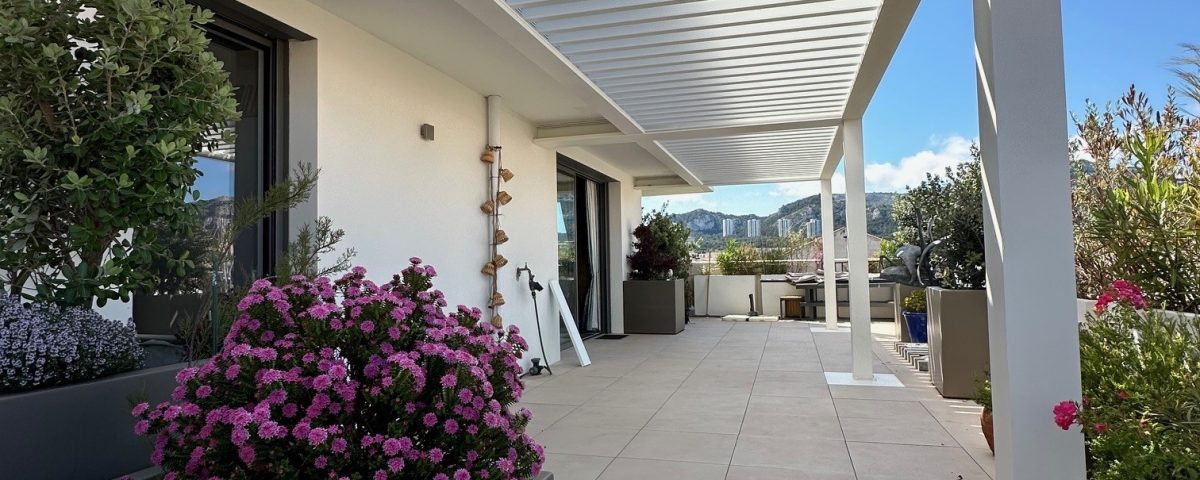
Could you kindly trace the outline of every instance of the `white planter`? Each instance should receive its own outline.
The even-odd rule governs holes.
[[[737,314],[743,315],[748,313],[750,307],[749,296],[755,294],[758,281],[756,275],[710,275],[693,277],[695,292],[695,316],[721,316]]]

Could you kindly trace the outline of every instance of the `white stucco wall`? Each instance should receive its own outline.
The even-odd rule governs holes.
[[[293,217],[327,215],[347,233],[343,244],[359,250],[355,263],[366,266],[372,278],[384,280],[408,265],[408,257],[417,256],[439,269],[437,287],[445,292],[450,303],[484,307],[488,296],[488,279],[478,271],[488,258],[486,218],[478,208],[486,198],[487,170],[478,158],[486,142],[485,94],[471,89],[323,9],[299,0],[246,0],[246,4],[317,38],[307,42],[293,42],[291,53],[291,156],[293,163],[313,163],[322,170],[314,206],[298,209]],[[555,152],[532,144],[534,126],[506,111],[501,126],[504,165],[515,173],[515,178],[503,187],[515,198],[503,211],[502,225],[512,240],[499,248],[511,263],[498,274],[507,303],[501,311],[507,323],[519,325],[531,343],[531,356],[541,356],[536,343],[533,305],[524,281],[517,282],[514,270],[527,262],[543,282],[552,278],[557,270],[555,219]],[[546,294],[539,294],[547,361],[559,360],[557,313]],[[417,132],[423,122],[436,126],[436,141],[422,141]]]

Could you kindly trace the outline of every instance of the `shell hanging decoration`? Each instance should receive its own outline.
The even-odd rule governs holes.
[[[481,211],[489,220],[488,254],[490,259],[481,269],[482,274],[490,277],[490,293],[489,304],[492,311],[492,318],[488,321],[497,328],[503,328],[503,319],[499,311],[500,307],[506,303],[499,289],[497,271],[508,264],[508,259],[499,253],[498,246],[506,243],[511,239],[500,226],[501,207],[510,203],[514,199],[508,192],[501,190],[501,185],[512,180],[515,176],[512,171],[503,167],[501,146],[488,146],[480,155],[480,161],[485,164],[488,172],[487,200],[479,206]]]

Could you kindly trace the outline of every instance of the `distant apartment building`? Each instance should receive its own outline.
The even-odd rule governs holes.
[[[780,237],[785,237],[792,232],[792,220],[784,218],[779,220],[776,225],[777,227],[777,235]]]
[[[727,237],[735,235],[735,227],[736,227],[734,219],[722,219],[722,236]]]
[[[821,226],[820,222],[816,219],[809,219],[805,225],[805,232],[806,236],[810,238],[814,238],[818,237],[822,234],[821,230]]]
[[[748,219],[746,225],[747,237],[753,238],[761,236],[760,225],[760,221],[757,219]]]

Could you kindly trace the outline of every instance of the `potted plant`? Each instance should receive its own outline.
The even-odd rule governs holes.
[[[150,459],[165,470],[165,478],[253,478],[258,477],[447,479],[458,478],[525,479],[540,473],[544,452],[524,430],[532,415],[527,409],[514,410],[523,390],[518,359],[528,348],[516,327],[498,328],[481,319],[481,310],[464,306],[445,314],[443,294],[431,288],[435,270],[413,258],[409,267],[386,283],[366,281],[364,268],[357,267],[337,281],[297,275],[274,284],[266,280],[256,281],[238,305],[238,319],[232,326],[222,351],[202,366],[181,371],[173,399],[154,406],[141,402],[133,410],[136,431],[151,438],[155,447]]]
[[[652,211],[644,216],[642,222],[634,231],[633,253],[628,256],[630,269],[629,279],[623,283],[624,303],[624,333],[656,333],[677,334],[685,328],[685,284],[691,260],[688,246],[689,228],[673,221],[665,214],[665,209]]]
[[[927,330],[927,324],[928,318],[926,292],[922,290],[915,290],[902,300],[903,318],[906,324],[912,342],[921,343],[928,343]]]
[[[930,269],[936,278],[926,284],[936,285],[927,287],[928,317],[927,329],[930,352],[930,378],[941,395],[950,398],[971,398],[975,390],[975,382],[988,370],[989,360],[988,322],[982,205],[982,183],[979,149],[972,147],[972,160],[947,169],[943,176],[930,175],[916,189],[929,197],[940,199],[924,214],[933,247],[928,251]]]
[[[994,431],[992,409],[992,394],[990,380],[990,376],[985,375],[978,384],[973,400],[983,408],[980,415],[981,429],[989,448],[994,454],[995,450],[994,443]]]

